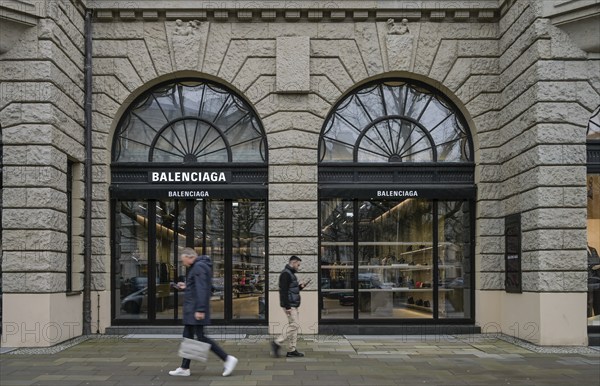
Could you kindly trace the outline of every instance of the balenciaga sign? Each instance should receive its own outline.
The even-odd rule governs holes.
[[[148,173],[148,178],[150,183],[225,183],[229,183],[231,179],[231,172],[215,171],[152,171]]]

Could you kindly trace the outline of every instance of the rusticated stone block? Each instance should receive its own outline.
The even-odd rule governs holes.
[[[7,272],[3,272],[2,276],[3,292],[8,293],[36,293],[59,292],[64,292],[66,289],[66,277],[65,273],[47,272],[25,272],[19,273]]]
[[[276,80],[276,89],[278,92],[291,93],[305,93],[310,91],[310,68],[309,64],[310,46],[310,41],[308,37],[304,36],[298,36],[296,37],[279,37],[276,39],[277,43]]]
[[[293,165],[309,164],[311,165],[315,163],[317,159],[317,149],[291,148],[273,149],[269,149],[269,163],[272,165],[288,165],[295,164]]]
[[[268,134],[268,139],[269,147],[274,149],[279,148],[297,147],[317,149],[319,137],[317,133],[313,133],[299,130],[286,130],[284,131],[280,131]]]
[[[285,200],[289,201],[302,200],[317,200],[317,184],[285,184],[276,183],[274,184],[270,184],[269,189],[269,200]]]
[[[312,237],[317,236],[318,230],[318,222],[316,218],[312,219],[269,219],[269,236],[283,237],[286,236],[308,236]]]
[[[269,182],[272,183],[284,182],[295,183],[302,183],[317,182],[317,169],[316,165],[309,166],[303,165],[281,165],[269,166]]]
[[[318,205],[316,201],[297,201],[293,202],[285,201],[269,201],[269,219],[288,219],[292,218],[297,219],[312,219],[317,218],[317,207]]]
[[[52,271],[66,271],[66,257],[65,253],[50,251],[4,251],[2,259],[2,268],[3,272]]]
[[[574,292],[587,291],[587,277],[588,275],[586,271],[578,272],[539,271],[537,272],[523,272],[522,277],[522,281],[523,291],[548,292]]]
[[[298,122],[302,122],[302,129],[312,131],[319,134],[324,122],[324,119],[306,112],[299,112],[281,111],[269,116],[262,121],[266,132],[268,133],[287,129],[298,128]]]
[[[318,240],[317,237],[286,237],[269,237],[269,252],[275,254],[284,255],[301,254],[299,255],[316,254],[318,249],[317,244]]]
[[[586,226],[586,220],[587,208],[582,207],[580,208],[539,208],[528,211],[522,214],[521,226],[523,230],[542,228],[582,228]]]
[[[414,37],[409,34],[404,35],[386,35],[386,44],[389,70],[396,71],[412,71],[413,61]]]
[[[4,209],[2,217],[2,225],[3,229],[45,229],[66,231],[67,227],[67,222],[66,213],[51,209],[39,209],[41,208],[29,209],[22,208],[18,209]]]
[[[587,268],[587,255],[586,250],[582,249],[580,250],[545,250],[527,251],[522,254],[522,269],[525,271],[573,271],[585,269]]]

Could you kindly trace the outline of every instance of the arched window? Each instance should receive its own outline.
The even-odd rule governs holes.
[[[327,118],[321,138],[320,147],[320,162],[357,162],[361,163],[384,162],[471,162],[473,158],[473,145],[464,118],[448,99],[432,88],[423,84],[400,79],[370,83],[356,90],[340,101]]]
[[[266,162],[266,138],[262,127],[254,111],[245,101],[231,91],[219,85],[205,81],[195,80],[184,80],[161,85],[138,97],[118,125],[113,145],[112,160],[119,163],[134,162],[155,162],[189,164],[211,162],[225,163],[232,162]]]

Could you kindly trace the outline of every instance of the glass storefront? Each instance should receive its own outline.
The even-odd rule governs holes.
[[[448,318],[471,319],[471,274],[472,270],[471,209],[468,201],[439,201],[410,198],[403,200],[351,200],[335,199],[321,200],[321,213],[320,218],[321,240],[321,319],[356,319],[360,320],[379,319],[439,319]]]
[[[113,209],[113,323],[179,324],[182,318],[183,292],[173,288],[172,283],[185,281],[186,269],[179,261],[179,252],[186,247],[194,248],[197,253],[210,256],[213,266],[211,317],[216,323],[229,323],[234,321],[263,323],[266,319],[266,221],[267,177],[266,136],[256,113],[241,97],[221,85],[198,79],[183,79],[160,84],[137,98],[120,120],[113,142],[111,172],[112,177],[111,192]]]
[[[265,320],[265,247],[265,202],[253,200],[174,200],[116,201],[115,237],[120,247],[115,252],[116,266],[114,271],[116,286],[114,294],[115,319],[156,320],[180,320],[182,316],[183,292],[173,288],[170,284],[185,280],[186,270],[178,261],[179,252],[185,247],[193,247],[197,253],[210,256],[213,264],[213,283],[211,303],[211,318],[215,320],[247,319],[254,320]],[[233,211],[232,222],[225,221],[225,213]]]
[[[431,86],[411,80],[398,78],[372,82],[362,86],[339,101],[324,123],[319,148],[320,248],[320,319],[325,322],[365,322],[381,320],[412,320],[419,323],[440,320],[473,321],[474,199],[475,195],[473,149],[470,133],[462,115],[451,102]]]

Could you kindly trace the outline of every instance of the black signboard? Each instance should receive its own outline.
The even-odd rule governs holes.
[[[505,219],[505,291],[511,293],[522,293],[522,280],[521,257],[521,213],[509,215]]]
[[[110,188],[111,192],[111,197],[118,199],[209,199],[225,199],[252,198],[263,199],[268,196],[267,186],[260,184],[216,185],[197,185],[193,186],[185,185],[165,185],[163,184],[134,186],[126,184],[112,184]]]
[[[319,196],[322,198],[339,198],[354,199],[377,200],[402,200],[410,198],[441,199],[466,199],[475,198],[476,194],[476,189],[471,185],[438,186],[434,185],[384,184],[322,184],[319,188]]]

